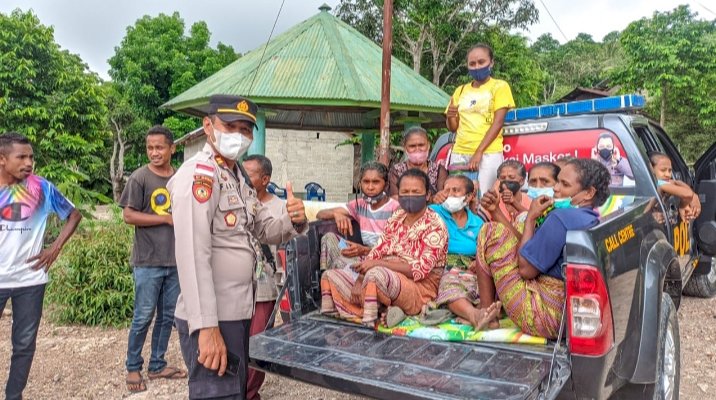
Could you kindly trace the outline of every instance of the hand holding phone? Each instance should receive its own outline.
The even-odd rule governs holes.
[[[340,238],[338,244],[338,248],[341,250],[345,249],[349,247],[348,243],[344,238]]]
[[[234,376],[238,376],[241,364],[241,358],[235,354],[227,350],[227,364],[225,372],[227,375]]]

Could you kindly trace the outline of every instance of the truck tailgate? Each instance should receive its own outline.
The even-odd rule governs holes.
[[[341,323],[305,317],[252,337],[250,341],[250,356],[253,366],[263,370],[340,391],[364,395],[380,399],[521,399],[554,398],[569,377],[569,367],[565,352],[560,351],[554,365],[550,389],[545,393],[552,357],[552,347],[440,342],[378,334],[371,330]]]

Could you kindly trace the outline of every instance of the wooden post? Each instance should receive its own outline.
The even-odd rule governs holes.
[[[384,0],[383,17],[382,70],[381,104],[380,125],[380,140],[378,152],[378,161],[389,167],[390,131],[390,93],[391,71],[392,39],[392,26],[393,0]]]

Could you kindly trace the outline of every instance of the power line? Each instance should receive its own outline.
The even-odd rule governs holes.
[[[569,40],[560,27],[555,18],[554,18],[546,5],[543,0],[540,0],[540,2],[543,6],[547,12],[547,13],[559,31],[562,35],[565,40],[565,41],[569,41]]]
[[[716,17],[716,13],[715,13],[700,2],[695,0],[694,1],[694,2],[713,15],[715,15]]]
[[[279,9],[269,36],[265,46],[262,52],[262,54],[256,69],[249,89],[246,95],[250,95],[252,89],[256,79],[259,70],[262,64],[265,54],[267,48],[270,43],[273,34],[278,20],[285,2],[285,0],[283,0]]]

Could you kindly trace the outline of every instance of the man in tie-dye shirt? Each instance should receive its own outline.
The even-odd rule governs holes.
[[[58,256],[63,246],[73,233],[81,219],[81,215],[53,184],[42,178],[32,174],[34,160],[32,147],[27,138],[17,133],[0,134],[0,311],[4,309],[7,302],[11,298],[13,315],[12,330],[12,356],[5,393],[7,399],[21,399],[29,374],[35,350],[35,343],[41,317],[45,286],[48,280],[47,272]],[[52,212],[67,221],[57,239],[48,247],[44,249],[43,242],[47,219]]]

